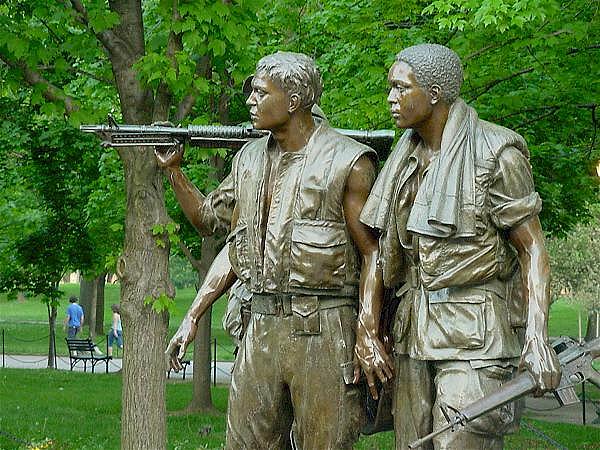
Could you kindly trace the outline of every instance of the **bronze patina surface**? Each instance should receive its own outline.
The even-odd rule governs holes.
[[[394,347],[396,371],[394,404],[396,449],[406,449],[409,443],[447,423],[439,407],[445,403],[458,409],[494,391],[517,370],[528,370],[536,381],[539,394],[556,386],[561,378],[556,355],[547,342],[547,323],[549,300],[549,265],[538,215],[542,203],[534,188],[525,140],[515,132],[479,119],[477,113],[459,97],[463,76],[460,58],[451,50],[441,45],[424,44],[408,48],[399,53],[389,72],[390,91],[388,97],[391,113],[398,127],[406,130],[379,176],[361,214],[362,222],[380,231],[380,259],[384,284],[401,299],[394,322]],[[509,404],[468,424],[465,429],[437,435],[431,449],[482,449],[503,448],[503,435],[517,425],[518,408]]]
[[[375,152],[333,130],[325,119],[314,118],[310,110],[319,100],[322,87],[321,77],[313,60],[301,54],[279,52],[259,60],[248,102],[253,127],[270,131],[270,135],[247,144],[235,155],[231,172],[218,189],[204,198],[185,176],[179,167],[183,149],[177,148],[157,155],[187,217],[201,233],[212,233],[223,223],[232,222],[226,246],[213,263],[191,307],[167,349],[173,369],[180,369],[180,361],[196,332],[196,321],[216,299],[238,279],[243,281],[252,294],[250,320],[235,363],[228,407],[226,449],[282,449],[291,447],[292,423],[294,441],[300,449],[350,449],[357,438],[363,419],[362,392],[357,385],[359,371],[353,362],[355,345],[366,361],[377,360],[380,379],[391,378],[392,362],[383,351],[376,333],[355,333],[359,313],[363,329],[373,328],[383,290],[381,277],[366,276],[367,272],[377,273],[378,242],[371,229],[359,221],[359,216],[375,178]]]

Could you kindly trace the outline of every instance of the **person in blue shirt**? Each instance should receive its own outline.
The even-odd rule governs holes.
[[[67,312],[64,323],[64,327],[67,328],[67,338],[75,338],[78,333],[83,325],[84,321],[84,313],[82,307],[78,303],[78,299],[76,296],[72,296],[68,299],[70,303],[67,309]]]

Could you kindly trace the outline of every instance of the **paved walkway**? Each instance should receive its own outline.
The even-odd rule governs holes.
[[[557,401],[552,394],[548,394],[541,398],[527,397],[526,404],[525,417],[547,421],[577,424],[582,424],[582,404],[560,407]],[[28,369],[42,369],[47,368],[47,357],[27,355],[5,355],[2,367]],[[222,384],[229,384],[233,362],[224,362],[218,361],[216,367],[211,366],[211,378],[216,374],[216,382]],[[592,421],[600,419],[600,402],[586,401],[586,424],[596,426],[600,428],[600,424],[592,424]],[[122,358],[115,358],[109,362],[109,372],[113,373],[122,369]],[[57,361],[58,370],[70,370],[69,358],[64,356],[58,356]],[[193,377],[193,362],[186,369],[185,379],[190,381]],[[167,374],[170,379],[183,379],[183,372]],[[96,373],[104,373],[105,369],[104,363],[99,363],[96,367]],[[82,363],[78,363],[74,370],[83,371]],[[589,389],[597,392],[597,388],[588,384]]]
[[[0,367],[28,369],[44,369],[48,367],[47,361],[47,357],[39,355],[4,355],[4,359]],[[216,375],[216,383],[225,384],[230,384],[231,372],[233,366],[233,362],[224,362],[218,361],[216,367],[211,364],[211,379]],[[68,356],[57,356],[57,368],[60,370],[70,370],[70,364]],[[122,358],[113,358],[109,363],[109,373],[119,372],[122,367]],[[193,361],[188,367],[185,374],[185,379],[190,381],[193,377]],[[95,368],[95,373],[105,373],[105,362],[99,362]],[[183,371],[178,373],[172,372],[166,375],[171,379],[183,379]],[[84,368],[82,362],[78,362],[74,368],[75,371],[83,372]],[[91,372],[90,364],[88,364],[87,372]]]

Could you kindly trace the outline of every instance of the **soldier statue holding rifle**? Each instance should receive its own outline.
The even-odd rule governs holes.
[[[373,304],[379,304],[382,291],[381,280],[364,274],[376,271],[377,239],[368,227],[359,222],[359,215],[375,177],[375,151],[333,130],[325,120],[314,118],[310,108],[319,101],[322,87],[321,77],[314,61],[302,54],[279,52],[259,60],[248,101],[252,123],[256,129],[269,130],[270,134],[247,144],[235,155],[231,173],[220,187],[205,200],[180,170],[181,149],[156,154],[188,218],[199,229],[219,223],[219,217],[231,218],[232,229],[225,249],[215,260],[194,302],[168,347],[172,368],[179,369],[180,360],[196,332],[196,321],[217,298],[237,279],[241,279],[252,293],[250,321],[236,360],[229,397],[226,449],[289,449],[292,422],[294,426],[294,441],[301,449],[350,449],[357,438],[363,419],[361,390],[356,385],[358,370],[354,363],[355,333],[359,308],[364,322],[372,322]],[[382,347],[377,337],[362,332],[357,346],[375,352]],[[391,377],[391,359],[379,366],[381,380]]]
[[[476,112],[459,97],[463,73],[459,56],[442,45],[424,44],[408,48],[399,53],[388,74],[390,86],[388,100],[393,118],[399,128],[407,129],[379,175],[361,215],[362,222],[380,231],[380,259],[385,287],[393,289],[400,300],[394,324],[396,377],[394,402],[396,449],[406,449],[412,441],[446,425],[442,409],[446,404],[459,409],[495,391],[519,369],[529,371],[540,393],[556,387],[560,379],[560,370],[556,355],[548,343],[547,324],[549,301],[549,265],[538,215],[542,203],[534,188],[526,143],[518,133],[479,119]],[[504,435],[514,426],[518,415],[512,402],[475,420],[459,431],[439,434],[432,440],[434,449],[501,449]],[[377,370],[377,365],[361,359],[367,372]]]

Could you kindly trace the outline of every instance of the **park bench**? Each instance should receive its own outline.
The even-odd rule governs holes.
[[[87,338],[88,339],[65,338],[69,350],[70,366],[70,370],[72,371],[76,364],[80,361],[82,361],[84,366],[84,372],[86,372],[88,362],[90,363],[93,374],[97,363],[104,362],[106,366],[106,373],[108,373],[108,369],[109,361],[112,360],[112,356],[104,355],[96,355],[96,346],[91,339]]]
[[[182,379],[185,380],[186,375],[186,371],[188,367],[191,362],[191,360],[181,360],[180,363],[182,367]],[[170,379],[170,377],[172,369],[169,367],[167,374],[167,378]]]

